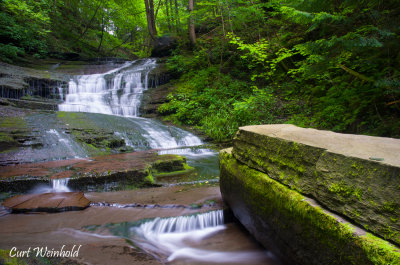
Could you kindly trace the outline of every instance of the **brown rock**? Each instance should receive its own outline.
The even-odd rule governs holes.
[[[53,193],[33,194],[19,195],[12,197],[8,199],[3,202],[3,206],[10,208],[14,212],[58,212],[65,211],[82,210],[88,207],[91,202],[84,196],[83,192],[63,192],[61,193]]]

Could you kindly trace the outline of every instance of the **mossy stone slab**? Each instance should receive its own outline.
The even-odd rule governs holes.
[[[289,264],[358,264],[362,265],[375,264],[400,264],[400,249],[391,243],[373,235],[360,228],[355,226],[327,210],[313,200],[271,178],[267,174],[251,168],[237,160],[231,153],[232,149],[220,151],[220,182],[221,192],[224,200],[230,207],[234,214],[253,236],[268,249],[274,252]]]
[[[400,139],[342,134],[332,132],[301,128],[291,125],[262,125],[241,127],[233,142],[233,154],[237,160],[251,167],[267,174],[272,178],[303,194],[311,196],[327,208],[343,215],[372,232],[399,245],[400,245]]]

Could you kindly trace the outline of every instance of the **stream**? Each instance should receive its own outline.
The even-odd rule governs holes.
[[[162,179],[157,182],[163,186],[158,188],[113,192],[87,193],[88,199],[95,203],[83,212],[67,212],[55,214],[31,215],[27,214],[0,216],[0,248],[7,249],[13,246],[24,247],[47,244],[54,247],[61,245],[83,244],[82,262],[88,260],[95,264],[282,264],[273,254],[259,246],[239,225],[225,220],[221,202],[214,203],[220,197],[218,185],[218,152],[212,147],[193,134],[177,127],[165,125],[156,120],[140,117],[139,109],[144,90],[149,89],[149,73],[157,66],[156,59],[145,59],[120,64],[115,68],[104,73],[99,74],[72,76],[67,89],[59,88],[59,96],[63,101],[59,106],[59,111],[77,114],[84,113],[82,124],[78,124],[82,130],[96,130],[108,133],[110,137],[122,140],[127,151],[157,150],[158,154],[178,154],[186,157],[189,165],[195,168],[195,172],[190,175]],[[13,151],[8,159],[23,163],[70,159],[86,159],[92,155],[93,150],[74,139],[70,123],[60,123],[61,113],[37,113],[26,117],[27,124],[33,129],[34,137],[39,143],[36,148],[28,147]],[[36,187],[32,192],[37,193],[70,191],[67,178],[52,180],[52,185]],[[183,207],[184,201],[210,201],[210,207]],[[153,258],[150,259],[135,251],[135,247]],[[116,202],[105,205],[103,202],[108,200]],[[159,204],[168,204],[170,207],[158,207]],[[138,205],[125,206],[133,202],[142,204]]]

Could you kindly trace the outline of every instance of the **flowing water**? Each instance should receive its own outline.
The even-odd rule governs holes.
[[[151,70],[155,68],[156,64],[155,58],[133,62],[128,62],[117,68],[102,74],[97,74],[77,76],[69,81],[68,92],[65,96],[65,102],[59,105],[59,110],[63,111],[78,112],[86,112],[108,114],[127,116],[138,116],[138,111],[143,91],[148,89],[148,75]]]
[[[61,192],[71,192],[71,190],[68,186],[69,178],[60,178],[58,179],[53,179],[49,182],[51,182],[51,186],[43,185],[39,185],[30,191],[30,193],[38,193],[36,194],[42,193]]]
[[[228,235],[232,227],[224,222],[224,215],[222,210],[217,210],[203,213],[176,217],[162,218],[158,218],[129,223],[109,225],[106,227],[113,235],[127,239],[163,263],[176,264],[263,264],[277,265],[281,263],[270,251],[263,251],[254,248],[248,249],[237,249],[237,246],[234,247],[228,242],[221,241]]]
[[[243,234],[234,224],[225,224],[222,210],[176,217],[143,219],[137,220],[141,216],[154,216],[155,209],[142,209],[130,208],[114,210],[107,210],[105,206],[95,205],[88,210],[81,213],[65,213],[66,216],[72,215],[79,219],[79,225],[73,219],[60,217],[65,227],[49,219],[43,231],[55,229],[57,233],[73,233],[72,239],[78,237],[87,243],[93,238],[106,239],[121,238],[139,247],[162,263],[177,264],[281,264],[270,252],[260,249],[244,237],[238,238]],[[111,131],[114,136],[124,140],[125,145],[136,151],[153,149],[157,149],[160,154],[178,154],[186,157],[190,166],[196,167],[196,172],[190,176],[174,178],[159,182],[166,186],[179,184],[218,181],[219,174],[217,152],[203,143],[201,139],[191,133],[176,127],[165,125],[158,121],[139,117],[139,109],[143,92],[149,88],[149,74],[156,66],[155,58],[123,63],[113,70],[100,74],[74,76],[69,82],[67,90],[59,89],[60,99],[65,101],[59,105],[59,110],[67,112],[85,112],[82,127],[88,122],[100,131]],[[35,127],[34,134],[41,142],[41,146],[24,148],[14,153],[15,159],[22,162],[43,161],[72,158],[84,158],[89,156],[89,150],[75,140],[67,128],[71,124],[61,124],[56,114],[40,113],[27,117],[27,124]],[[97,229],[107,229],[112,235],[106,235],[69,228],[78,226],[90,221],[92,216],[86,218],[90,211],[95,211],[94,217],[104,211],[125,212],[120,216],[115,213],[96,217],[94,223],[99,222],[103,217],[103,223],[113,222]],[[34,193],[71,191],[68,187],[68,179],[51,180],[51,186],[41,186],[32,191]],[[136,220],[126,223],[119,223],[109,218],[125,219],[135,215]],[[48,242],[52,242],[55,233],[42,232]],[[15,235],[23,233],[19,231],[9,239],[14,242],[24,242],[25,238],[20,239]],[[37,220],[38,226],[44,226],[40,216],[30,217]],[[13,222],[13,216],[10,220],[2,219],[5,227]],[[178,208],[173,208],[167,215],[173,215]],[[33,235],[28,239],[37,243],[37,238]],[[180,189],[173,194],[184,191]],[[62,236],[63,241],[69,237]],[[55,228],[50,228],[53,223]]]

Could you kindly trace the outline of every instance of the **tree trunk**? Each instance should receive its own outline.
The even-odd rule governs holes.
[[[154,43],[158,40],[156,38],[157,36],[157,32],[155,24],[154,9],[154,7],[153,0],[144,0],[145,2],[146,15],[148,28],[150,36]]]
[[[97,49],[97,52],[101,52],[100,51],[102,45],[104,33],[105,28],[104,30],[104,12],[102,16],[102,20],[101,31],[102,29],[101,37],[99,45]]]
[[[189,38],[192,45],[194,45],[196,42],[195,28],[193,12],[194,8],[194,0],[189,0],[188,4],[189,18]]]
[[[173,14],[173,7],[172,0],[169,1],[170,10],[170,14],[172,18],[171,20],[172,22],[172,26],[174,24],[174,20],[176,19]],[[166,4],[168,4],[167,2]],[[172,27],[173,29],[173,26]]]
[[[165,6],[167,18],[168,27],[170,32],[172,31],[171,23],[170,18],[169,11],[168,0],[165,0]]]
[[[179,9],[177,0],[173,1],[175,2],[175,8],[176,24],[176,31],[179,32],[180,30],[180,24],[179,13]]]

